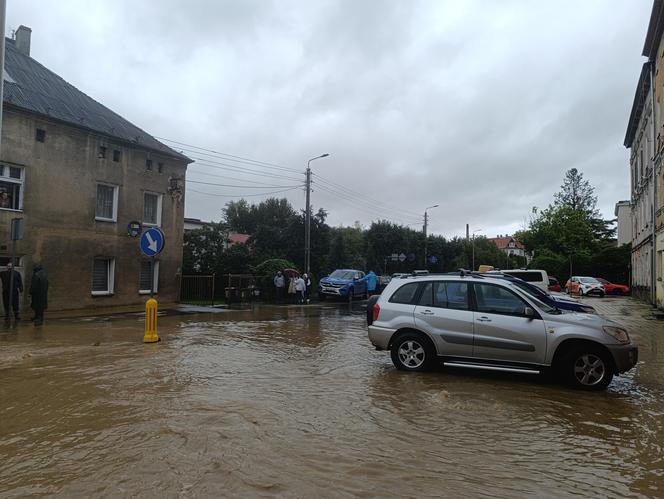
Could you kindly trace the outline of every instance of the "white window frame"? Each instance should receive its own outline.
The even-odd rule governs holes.
[[[19,191],[19,199],[18,208],[0,208],[2,210],[17,212],[23,212],[23,204],[25,184],[25,168],[21,166],[4,163],[0,163],[2,167],[0,174],[0,181],[7,183],[17,184],[20,186]],[[13,178],[9,176],[10,168],[20,169],[21,174],[20,179]]]
[[[115,258],[111,257],[94,257],[93,260],[93,265],[92,269],[94,274],[94,260],[104,260],[109,261],[107,281],[107,290],[101,291],[97,291],[91,290],[92,296],[109,296],[114,294],[115,270]]]
[[[156,223],[148,222],[143,219],[143,225],[148,226],[156,227],[160,227],[162,223],[163,194],[164,193],[160,193],[152,191],[143,191],[143,213],[142,218],[145,218],[146,195],[157,196],[157,219]]]
[[[95,220],[98,221],[117,223],[118,208],[119,190],[119,185],[103,182],[95,182]],[[113,188],[113,214],[112,218],[101,217],[97,215],[97,206],[98,186],[101,185]]]
[[[159,272],[160,264],[159,260],[154,260],[154,265],[153,288],[153,293],[156,294],[158,293]],[[140,289],[141,283],[141,268],[139,265],[139,294],[143,295],[150,294],[151,290],[149,289],[146,290]],[[143,260],[141,261],[147,261]]]

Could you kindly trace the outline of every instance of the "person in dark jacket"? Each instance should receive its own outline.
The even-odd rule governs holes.
[[[2,294],[5,313],[5,321],[9,322],[11,318],[10,305],[10,295],[11,297],[11,308],[14,314],[15,320],[20,320],[19,313],[19,293],[23,293],[23,285],[20,273],[14,270],[12,262],[7,264],[7,270],[0,272],[0,278],[2,281]]]
[[[31,298],[31,307],[35,313],[34,322],[35,326],[43,325],[44,313],[48,306],[47,295],[48,297],[48,278],[41,265],[42,264],[35,264],[33,268],[33,276],[32,276],[30,292]]]

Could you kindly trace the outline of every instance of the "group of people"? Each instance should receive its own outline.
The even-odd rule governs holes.
[[[276,299],[277,303],[282,303],[285,301],[286,295],[295,297],[291,301],[302,304],[309,302],[308,295],[308,291],[311,287],[311,281],[309,277],[306,273],[294,277],[289,279],[282,271],[278,271],[274,278],[274,283],[276,294]]]
[[[20,320],[19,312],[20,298],[20,293],[23,293],[23,284],[21,274],[15,270],[11,262],[7,264],[5,271],[0,272],[0,279],[2,282],[2,294],[5,313],[5,321],[10,323],[12,312],[16,321]],[[44,312],[47,308],[48,300],[48,277],[40,264],[36,264],[33,268],[33,272],[29,294],[31,295],[31,306],[35,315],[32,320],[36,326],[42,325],[44,318]]]

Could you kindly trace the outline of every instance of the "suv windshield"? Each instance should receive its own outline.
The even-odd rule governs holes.
[[[335,271],[331,273],[329,277],[339,279],[352,280],[356,272],[348,270],[335,270]]]
[[[507,281],[512,285],[527,296],[539,309],[548,314],[561,314],[562,312],[557,308],[549,305],[543,302],[535,296],[531,290],[526,286],[522,285],[526,283],[520,283],[517,281]]]

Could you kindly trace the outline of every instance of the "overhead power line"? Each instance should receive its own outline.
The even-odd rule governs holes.
[[[313,173],[315,177],[331,186],[348,192],[351,194],[358,196],[362,196],[362,198],[371,202],[378,206],[382,206],[389,210],[394,210],[404,215],[411,215],[418,218],[423,215],[417,213],[406,211],[408,210],[396,209],[388,206],[384,201],[380,201],[370,197],[365,193],[360,192],[337,183],[330,180],[318,174]]]
[[[232,158],[235,160],[239,160],[252,163],[253,164],[265,166],[292,172],[300,173],[300,170],[273,163],[270,163],[230,154],[201,147],[162,137],[155,137],[155,138],[185,147],[203,151],[228,158]],[[197,153],[201,155],[205,153]]]
[[[202,159],[189,166],[191,167],[202,166],[224,170],[238,172],[256,176],[284,179],[299,181],[301,179],[290,176],[286,176],[283,174],[279,174],[254,170],[247,168],[207,159]],[[191,158],[195,160],[199,158]]]
[[[236,194],[229,194],[211,193],[197,190],[193,189],[188,189],[189,192],[197,192],[195,193],[216,197],[241,198],[247,197],[268,195],[286,192],[301,188],[303,186],[297,186],[293,188],[272,191],[268,192],[249,194],[244,194],[240,195]]]
[[[206,185],[226,187],[237,188],[265,189],[266,187],[271,188],[282,188],[293,189],[303,187],[303,185],[288,186],[280,185],[265,186],[247,185],[235,185],[229,184],[213,183],[187,179],[186,182],[190,183]]]

